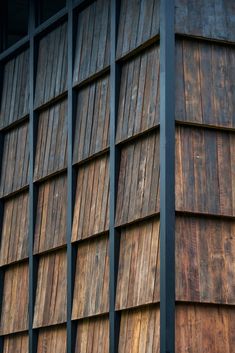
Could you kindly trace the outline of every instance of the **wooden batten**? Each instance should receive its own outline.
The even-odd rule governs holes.
[[[38,338],[37,353],[66,353],[66,327],[62,325],[63,326],[57,326],[50,328],[40,329],[39,331]]]
[[[21,333],[19,334],[15,334],[4,337],[3,346],[3,353],[10,353],[14,352],[19,353],[28,353],[28,337],[27,333]]]

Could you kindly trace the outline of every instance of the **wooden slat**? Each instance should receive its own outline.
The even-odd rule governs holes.
[[[13,129],[6,133],[4,138],[3,153],[2,165],[1,172],[0,191],[0,195],[3,196],[19,189],[24,186],[28,185],[29,161],[29,156],[28,133],[28,123],[26,123]]]
[[[78,162],[90,156],[107,148],[109,144],[109,104],[109,77],[107,76],[98,80],[82,89],[78,93],[76,119],[74,145],[74,162]]]
[[[175,16],[176,22],[176,32],[186,34],[202,37],[217,39],[222,40],[235,41],[234,24],[235,9],[233,0],[222,0],[218,1],[212,0],[199,0],[195,1],[187,0],[176,0],[176,12]]]
[[[94,318],[82,320],[78,321],[76,342],[75,353],[84,353],[82,352],[91,353],[109,353],[109,323],[108,318],[104,317],[100,317],[98,318]]]
[[[2,229],[1,237],[0,254],[0,266],[6,264],[16,261],[24,259],[28,256],[28,248],[27,244],[28,240],[28,192],[24,192],[12,198],[8,199],[4,202],[4,209]]]
[[[141,138],[123,147],[121,151],[121,157],[118,187],[117,201],[116,222],[117,225],[124,224],[153,214],[159,211],[159,133],[153,132],[155,133],[148,134],[143,138]]]
[[[108,254],[109,250],[108,245],[108,236],[103,236],[89,241],[85,243],[79,244],[78,248],[74,292],[73,307],[72,318],[75,319],[87,317],[108,312],[109,292],[109,259]]]
[[[35,94],[35,107],[38,107],[43,104],[56,97],[62,93],[67,89],[67,23],[64,23],[48,34],[40,40],[39,45],[37,65],[36,83]]]
[[[20,334],[16,334],[8,336],[7,336],[4,338],[3,353],[28,353],[28,336],[26,333],[22,333]]]
[[[50,108],[42,112],[39,116],[38,131],[35,162],[34,179],[38,179],[54,172],[61,170],[67,166],[67,100],[63,100]]]
[[[66,353],[66,327],[62,326],[56,326],[52,328],[40,329],[39,328],[38,340],[37,353]]]
[[[77,178],[77,187],[76,191],[74,213],[72,235],[72,241],[83,239],[88,237],[108,230],[109,224],[109,158],[105,155],[101,157],[99,157],[79,168]]]
[[[159,46],[155,46],[141,54],[137,56],[123,65],[121,79],[119,106],[117,132],[117,142],[118,142],[151,128],[159,123],[159,77],[160,73],[159,68]]]
[[[0,334],[3,335],[20,331],[28,330],[28,263],[21,263],[23,264],[14,265],[6,269],[5,274],[3,290],[3,298],[1,312]]]
[[[234,68],[235,62],[235,50],[233,47],[218,45],[200,41],[178,40],[176,47],[176,71],[177,75],[176,84],[176,120],[223,127],[228,127],[235,128],[235,92],[234,88],[235,72]]]
[[[47,255],[42,256],[39,260],[38,279],[37,283],[36,298],[35,308],[34,315],[34,322],[33,324],[34,328],[39,327],[46,326],[63,323],[66,321],[66,281],[67,283],[66,274],[66,250],[61,250]]]
[[[132,226],[125,228],[121,231],[119,266],[117,286],[116,305],[117,310],[128,308],[159,301],[160,276],[159,249],[159,219],[150,221],[146,221],[142,223],[138,223]]]
[[[66,244],[66,209],[67,189],[67,181],[65,175],[60,175],[60,176],[50,179],[39,186],[38,199],[35,230],[34,251],[36,253],[42,252],[51,249],[62,246],[62,245]]]
[[[235,164],[235,134],[233,133],[205,129],[186,127],[178,127],[176,131],[176,209],[181,211],[200,212],[208,214],[214,214],[231,216],[235,216],[235,172],[234,168]]]
[[[0,114],[0,128],[4,127],[26,116],[29,112],[29,51],[27,50],[17,56],[6,63],[4,67],[3,74],[4,74],[3,81],[3,86],[1,103]]]
[[[109,0],[97,0],[89,6],[79,13],[77,21],[77,31],[75,51],[75,57],[73,79],[74,83],[78,83],[99,71],[103,69],[109,65],[110,39],[110,4]]]
[[[123,56],[148,40],[159,33],[159,8],[160,0],[148,0],[150,1],[142,0],[138,1],[134,0],[122,0],[121,3],[120,17],[118,33],[117,54],[118,58]]]

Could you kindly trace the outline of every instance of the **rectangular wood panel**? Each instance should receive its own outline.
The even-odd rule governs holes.
[[[108,230],[109,224],[109,160],[106,154],[83,165],[78,169],[77,180],[77,186],[76,190],[73,222],[72,235],[72,241],[83,239]]]
[[[108,236],[103,236],[78,245],[76,271],[75,278],[74,293],[72,319],[75,319],[87,317],[108,312],[109,300],[109,256],[108,258],[109,249]]]
[[[159,14],[160,0],[148,0],[150,1],[142,0],[138,1],[134,0],[122,0],[121,3],[120,16],[118,32],[117,57],[119,58],[125,55],[151,38],[155,36],[159,33]]]
[[[67,189],[67,180],[65,175],[61,175],[51,179],[50,179],[40,184],[38,194],[38,202],[37,206],[35,230],[34,247],[34,252],[37,253],[52,249],[66,244],[66,217],[67,219],[66,211]]]
[[[25,192],[13,197],[5,200],[4,204],[3,219],[1,236],[0,253],[0,266],[16,261],[24,259],[28,256],[28,205],[29,201],[27,192]]]
[[[160,100],[159,91],[160,68],[159,65],[159,46],[154,46],[147,50],[142,54],[135,57],[124,64],[122,68],[120,92],[117,129],[117,134],[116,138],[118,142],[133,136],[139,133],[147,130],[155,126],[159,123],[159,98]]]
[[[67,278],[66,280],[67,273],[66,250],[63,250],[55,252],[40,257],[39,262],[38,275],[35,306],[34,313],[34,320],[33,324],[34,328],[63,323],[66,321],[66,294]]]
[[[25,51],[15,57],[6,63],[3,70],[2,93],[0,113],[0,129],[26,116],[29,112],[29,50],[25,50]]]
[[[235,128],[235,92],[234,88],[235,72],[234,68],[235,62],[235,50],[232,46],[213,44],[206,42],[186,39],[184,40],[177,40],[176,45],[176,71],[177,75],[176,84],[176,120],[181,121],[207,125]]]
[[[116,309],[119,310],[159,301],[160,275],[159,242],[159,219],[154,219],[156,220],[147,221],[122,229],[121,233],[119,262],[117,286],[116,303]]]
[[[56,97],[62,93],[67,89],[67,28],[67,23],[64,23],[42,38],[39,42],[38,56],[37,63],[36,83],[35,94],[35,107],[38,107]]]
[[[28,184],[29,166],[29,152],[28,129],[28,122],[23,124],[5,133],[4,139],[3,150],[2,166],[1,170],[0,193],[0,197],[11,193],[27,185]]]
[[[3,353],[28,353],[28,336],[26,333],[22,333],[20,334],[16,334],[4,337],[3,349]]]
[[[75,349],[75,353],[84,353],[82,352],[91,353],[109,353],[109,323],[108,318],[104,317],[100,317],[98,318],[94,318],[82,320],[79,320],[77,328],[76,345]]]
[[[65,168],[67,165],[67,100],[64,100],[54,105],[49,109],[44,110],[43,112],[39,114],[38,121],[38,129],[36,149],[35,165],[34,174],[34,179],[38,179],[47,175]]]
[[[159,133],[147,133],[144,138],[140,138],[131,143],[124,146],[121,151],[121,158],[118,185],[117,201],[116,220],[116,224],[119,225],[131,222],[138,219],[157,213],[159,210]]]
[[[235,134],[232,132],[227,132],[189,127],[178,127],[176,131],[176,209],[181,211],[198,212],[209,214],[235,216]]]
[[[78,162],[90,156],[107,148],[109,144],[109,109],[110,105],[109,88],[109,77],[106,76],[78,91],[77,106],[75,130],[74,147],[74,154],[73,158],[74,162]]]
[[[75,56],[73,78],[74,84],[78,83],[108,66],[110,58],[110,4],[109,0],[96,0],[82,11],[78,14],[77,25],[77,32],[75,50]]]
[[[28,263],[23,263],[21,264],[13,265],[7,268],[4,275],[3,294],[1,310],[0,335],[4,335],[29,329],[28,328],[28,267]]]
[[[40,329],[39,330],[38,338],[37,353],[66,353],[66,327],[64,326],[56,326],[52,328]]]
[[[218,1],[212,0],[199,0],[195,1],[189,0],[176,0],[176,10],[175,14],[176,24],[176,32],[196,36],[209,38],[222,40],[235,41],[234,23],[235,9],[233,0],[222,0]]]

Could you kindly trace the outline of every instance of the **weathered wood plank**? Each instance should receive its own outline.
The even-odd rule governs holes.
[[[3,353],[14,353],[12,352],[19,353],[28,353],[28,336],[26,333],[22,333],[20,334],[16,334],[4,337]]]
[[[63,326],[56,326],[52,328],[40,329],[39,328],[38,340],[37,353],[66,353],[66,327],[62,325]]]

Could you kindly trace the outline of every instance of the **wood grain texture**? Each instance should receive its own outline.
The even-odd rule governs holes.
[[[77,25],[77,32],[75,50],[74,72],[73,75],[74,85],[84,80],[90,76],[100,71],[109,65],[110,55],[110,4],[109,0],[97,0],[83,10],[78,14]]]
[[[109,144],[109,109],[110,105],[109,78],[107,75],[82,89],[78,93],[76,118],[74,144],[74,154],[73,159],[75,163],[80,161],[90,156],[107,148]]]
[[[108,236],[103,236],[98,238],[97,238],[78,245],[76,271],[75,278],[74,293],[72,317],[74,319],[83,318],[108,312],[109,308],[109,255],[108,257],[109,249]]]
[[[7,126],[16,121],[26,116],[29,112],[29,50],[26,50],[9,61],[5,65],[3,71],[3,83],[1,104],[0,113],[0,128]]]
[[[38,107],[56,97],[62,93],[67,89],[67,23],[64,23],[55,29],[45,36],[39,41],[39,45],[37,65],[36,81],[35,94],[35,107]]]
[[[108,230],[109,226],[109,160],[107,155],[103,155],[85,164],[78,169],[77,180],[77,186],[76,190],[73,222],[72,235],[72,241],[74,241],[86,238]]]
[[[177,217],[176,222],[176,299],[182,301],[230,304],[235,304],[235,235],[235,221],[225,221],[213,219],[190,217]]]
[[[159,33],[159,8],[160,0],[148,0],[150,1],[142,0],[138,1],[134,0],[122,0],[121,3],[120,16],[118,32],[117,57],[119,58],[125,55],[151,38],[155,36]]]
[[[122,68],[119,104],[117,130],[117,134],[116,138],[118,142],[133,136],[139,133],[147,130],[155,126],[159,123],[159,103],[160,98],[159,93],[159,81],[160,77],[159,64],[159,46],[155,46],[145,51],[143,54],[137,56],[133,59],[125,63]]]
[[[3,342],[3,353],[28,353],[28,336],[26,333],[22,333],[20,334],[16,334],[4,337]]]
[[[186,211],[220,215],[235,216],[235,133],[225,132],[213,130],[188,127],[178,127],[176,131],[176,209],[182,211]]]
[[[34,248],[34,252],[37,253],[52,249],[66,244],[66,217],[67,219],[66,211],[67,189],[67,182],[66,175],[62,174],[62,175],[56,177],[45,182],[39,186],[35,229]]]
[[[187,0],[176,0],[175,24],[177,33],[187,34],[202,37],[222,40],[235,41],[234,25],[235,9],[233,0],[222,0],[218,1],[212,0],[199,0],[195,1]]]
[[[234,68],[235,64],[235,49],[232,47],[193,40],[176,40],[176,71],[177,75],[176,84],[176,120],[214,126],[235,128],[235,92],[234,88],[235,72]]]
[[[98,318],[93,318],[89,319],[79,320],[77,328],[76,345],[75,349],[75,353],[84,353],[82,352],[91,353],[109,353],[109,323],[108,318],[104,317],[100,317]]]
[[[119,353],[160,353],[160,332],[159,328],[160,318],[160,311],[158,306],[156,307],[148,307],[139,309],[131,310],[127,310],[121,313],[120,333],[119,342]],[[179,353],[178,351],[175,352]]]
[[[29,199],[27,191],[20,194],[11,198],[5,200],[4,204],[3,219],[1,236],[0,253],[0,266],[24,259],[28,257],[28,219],[29,221],[28,214]]]
[[[6,133],[4,137],[3,152],[2,165],[1,172],[0,191],[0,195],[2,196],[6,195],[23,187],[28,184],[29,164],[29,152],[28,129],[28,122],[13,129]]]
[[[4,278],[3,295],[1,311],[0,334],[4,335],[21,331],[28,330],[28,263],[22,263],[22,264],[12,265],[6,269]]]
[[[42,256],[39,260],[38,276],[35,307],[34,314],[34,322],[33,324],[34,328],[63,323],[66,321],[66,297],[67,273],[66,250],[61,250],[56,252]]]
[[[121,232],[120,249],[119,263],[116,300],[116,309],[119,310],[159,301],[160,275],[159,240],[159,219],[136,223],[136,224],[127,228],[123,228]]]
[[[121,151],[121,158],[118,185],[117,201],[116,220],[116,225],[124,224],[154,214],[159,211],[159,132],[145,134],[144,138],[140,138],[131,143],[124,146]]]
[[[66,353],[66,327],[62,325],[63,326],[56,326],[52,328],[40,329],[39,330],[38,338],[37,353]]]
[[[54,105],[40,114],[39,113],[38,129],[35,160],[34,179],[36,180],[48,175],[54,172],[61,170],[67,166],[67,100],[64,100]]]

